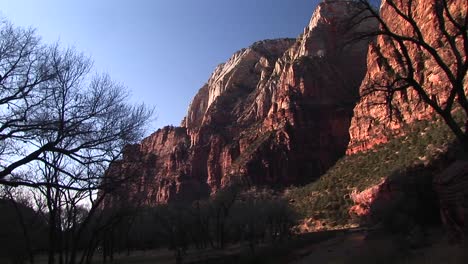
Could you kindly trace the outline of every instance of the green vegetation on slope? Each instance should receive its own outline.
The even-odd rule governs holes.
[[[405,136],[393,138],[388,143],[377,146],[373,150],[344,157],[337,162],[329,171],[314,182],[302,187],[293,188],[287,192],[287,196],[294,201],[294,207],[302,217],[328,220],[333,225],[349,223],[351,219],[348,213],[349,208],[354,204],[349,195],[354,190],[361,191],[378,183],[392,175],[413,175],[416,167],[421,167],[428,169],[436,159],[446,154],[451,144],[455,138],[443,121],[437,120],[430,121],[419,121],[407,127]]]

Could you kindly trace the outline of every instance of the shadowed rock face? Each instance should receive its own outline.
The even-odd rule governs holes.
[[[206,196],[235,181],[256,185],[284,186],[309,182],[320,175],[344,154],[349,140],[348,130],[354,105],[357,101],[359,85],[366,71],[366,55],[368,43],[364,41],[344,48],[342,43],[353,32],[345,32],[343,23],[355,10],[355,4],[344,1],[328,1],[320,4],[315,11],[309,25],[298,39],[282,39],[261,41],[236,53],[225,63],[218,66],[208,81],[196,94],[180,127],[167,127],[159,130],[145,139],[121,160],[110,167],[109,174],[132,175],[139,180],[129,186],[129,190],[139,190],[145,204],[163,203],[178,200],[188,200]],[[361,26],[360,30],[372,27],[370,23]]]
[[[387,142],[389,137],[403,134],[403,126],[418,120],[431,119],[436,115],[434,110],[422,101],[414,89],[409,89],[405,92],[396,93],[392,101],[392,118],[390,118],[390,110],[386,103],[386,94],[382,92],[369,93],[374,84],[387,85],[391,83],[394,78],[395,72],[399,72],[403,69],[399,65],[394,52],[394,44],[387,38],[380,36],[370,46],[367,57],[367,66],[368,70],[360,88],[361,99],[354,109],[354,114],[349,132],[351,137],[347,153],[351,154],[371,149],[376,145]],[[433,58],[425,51],[410,43],[406,43],[409,55],[414,64],[416,78],[423,86],[431,98],[435,98],[443,106],[449,95],[450,89],[447,84],[448,80],[442,69]],[[447,43],[443,41],[442,33],[439,28],[435,7],[436,1],[413,1],[413,9],[414,19],[417,23],[426,42],[436,49],[443,61],[453,69],[456,60]],[[413,34],[410,24],[406,23],[384,0],[381,9],[382,17],[392,31],[409,36]],[[466,1],[462,0],[448,1],[451,13],[456,14],[465,10]],[[402,10],[401,5],[406,5],[407,1],[395,1]],[[468,78],[465,78],[465,95],[468,85]],[[461,37],[456,40],[461,49]],[[450,23],[447,24],[450,32]]]

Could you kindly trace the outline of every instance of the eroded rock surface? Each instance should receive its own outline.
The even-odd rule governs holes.
[[[354,110],[354,116],[351,123],[350,132],[351,139],[347,153],[351,154],[371,149],[376,145],[387,142],[390,137],[404,134],[404,126],[418,120],[430,119],[437,115],[433,109],[421,99],[415,90],[410,88],[403,92],[396,92],[391,102],[392,108],[386,102],[386,92],[371,92],[392,83],[396,75],[404,71],[399,63],[399,56],[395,55],[394,49],[396,44],[383,36],[379,36],[376,41],[370,45],[367,57],[367,72],[360,88],[361,99]],[[411,43],[405,42],[407,49],[415,70],[415,79],[422,84],[429,97],[444,106],[450,92],[447,76],[442,69],[428,52]],[[456,60],[452,51],[442,35],[437,17],[435,14],[437,1],[412,1],[413,16],[426,42],[437,51],[444,63],[454,70]],[[392,31],[403,35],[410,36],[414,34],[410,24],[406,22],[384,0],[381,9],[382,18]],[[452,14],[457,14],[466,9],[466,1],[462,0],[447,1]],[[405,10],[406,1],[395,1],[401,10]],[[463,50],[461,36],[456,40],[459,50]],[[467,94],[468,79],[465,78],[464,87]],[[447,21],[447,28],[450,33],[450,23]]]
[[[343,42],[354,33],[345,30],[346,19],[354,14],[355,3],[344,1],[327,1],[319,4],[303,34],[296,39],[282,39],[261,41],[236,53],[225,63],[218,66],[206,84],[196,94],[180,127],[167,127],[159,130],[134,147],[133,154],[125,155],[123,160],[110,167],[119,174],[131,174],[145,182],[140,192],[146,204],[156,204],[182,199],[194,199],[214,193],[219,189],[234,182],[240,182],[250,185],[284,186],[309,182],[320,175],[345,153],[349,138],[348,131],[353,109],[358,99],[358,89],[366,70],[367,40],[344,47]],[[360,30],[365,30],[374,26],[371,22],[361,25]],[[135,160],[142,165],[136,166]]]

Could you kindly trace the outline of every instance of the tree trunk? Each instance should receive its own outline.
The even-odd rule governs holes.
[[[17,203],[14,199],[10,192],[10,198],[12,202],[19,220],[22,230],[25,241],[25,246],[28,253],[29,260],[30,264],[34,264],[34,256],[32,250],[30,237],[27,228],[23,215],[20,210]]]
[[[55,233],[55,224],[56,226],[55,212],[53,209],[49,214],[49,239],[48,258],[48,264],[55,264],[55,248],[56,244]]]

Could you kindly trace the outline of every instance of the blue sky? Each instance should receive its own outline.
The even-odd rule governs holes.
[[[60,42],[63,47],[72,46],[93,58],[96,71],[109,73],[114,80],[124,83],[131,90],[131,102],[143,102],[156,108],[156,119],[151,125],[148,132],[169,124],[178,125],[184,116],[191,99],[201,86],[205,83],[216,66],[229,58],[235,51],[248,46],[258,40],[282,37],[296,37],[306,26],[319,0],[78,0],[0,0],[0,14],[17,26],[36,28],[38,33],[46,43]]]

